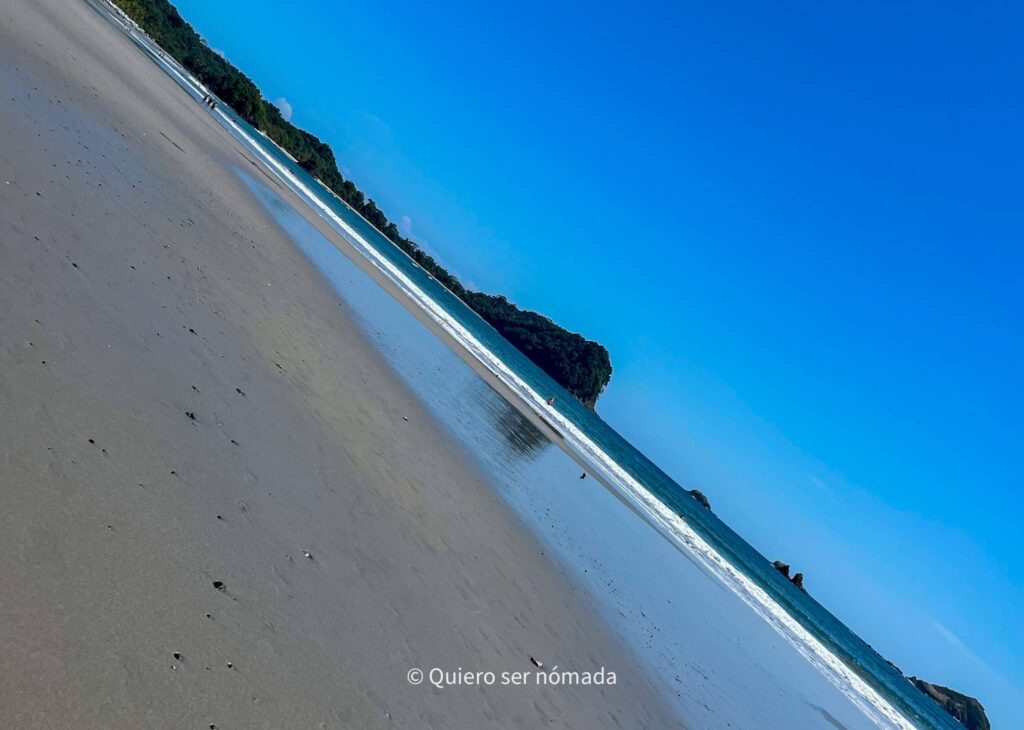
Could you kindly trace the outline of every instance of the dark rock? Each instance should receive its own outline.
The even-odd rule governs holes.
[[[772,563],[772,567],[791,582],[796,588],[805,593],[807,592],[804,586],[804,577],[803,573],[797,573],[790,578],[790,565],[777,560]]]
[[[699,490],[695,489],[690,489],[692,490],[688,490],[690,495],[707,510],[712,511],[710,503],[706,496]]]
[[[225,590],[225,586],[224,582],[217,580],[213,582],[213,587],[218,590]]]
[[[983,707],[977,699],[967,696],[946,687],[932,684],[911,676],[910,681],[923,692],[931,698],[969,730],[990,730],[991,726]]]
[[[803,584],[804,578],[803,573],[797,572],[790,581],[794,584],[793,585],[802,591],[806,591]]]

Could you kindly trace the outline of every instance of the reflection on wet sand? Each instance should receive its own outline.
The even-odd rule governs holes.
[[[540,432],[536,426],[505,400],[496,394],[491,393],[485,409],[497,430],[504,438],[507,446],[511,448],[519,457],[533,459],[546,447],[553,444]]]

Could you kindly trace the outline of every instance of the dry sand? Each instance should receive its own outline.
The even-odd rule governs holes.
[[[5,728],[668,727],[677,724],[632,657],[574,587],[366,342],[341,303],[230,171],[231,164],[257,169],[217,123],[86,4],[77,0],[8,0],[0,10],[0,650],[0,726]],[[410,667],[530,671],[530,656],[568,669],[615,669],[619,684],[603,688],[412,688],[405,679]]]

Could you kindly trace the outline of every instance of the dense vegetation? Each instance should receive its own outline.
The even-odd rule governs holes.
[[[414,242],[403,236],[371,199],[367,199],[355,185],[340,174],[332,149],[316,137],[285,120],[275,105],[264,99],[254,82],[208,46],[167,0],[116,0],[119,6],[161,46],[250,124],[262,131],[293,156],[306,171],[318,178],[435,278],[476,311],[492,326],[561,385],[587,405],[593,406],[609,380],[612,370],[608,352],[602,345],[566,330],[540,314],[522,310],[505,298],[468,290]]]

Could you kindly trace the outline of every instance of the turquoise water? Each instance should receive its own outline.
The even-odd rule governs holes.
[[[574,464],[566,466],[553,457],[554,445],[434,337],[426,336],[412,316],[402,323],[403,307],[388,307],[390,298],[271,191],[243,174],[247,183],[356,313],[364,327],[388,361],[475,459],[525,518],[542,532],[550,525],[551,495],[579,473]],[[657,484],[666,501],[700,528],[724,554],[748,568],[761,585],[771,586],[773,596],[806,625],[814,626],[816,635],[828,639],[831,647],[850,646],[842,657],[864,677],[871,677],[882,688],[886,679],[893,683],[884,692],[895,704],[900,693],[905,695],[904,713],[922,727],[957,727],[954,722],[816,602],[796,590],[768,566],[768,561],[718,519],[701,506],[589,410],[569,401],[561,413],[575,413],[638,475]],[[558,393],[557,402],[568,396],[482,322],[473,322],[474,313],[464,310],[465,321],[481,328],[480,334],[535,379],[530,383],[545,393]],[[612,533],[617,529],[614,518],[600,527]],[[573,529],[591,529],[598,526],[584,520]],[[559,521],[562,528],[571,521],[564,514]],[[437,296],[452,298],[442,290]]]
[[[816,637],[915,723],[923,727],[955,728],[960,725],[924,695],[832,614],[811,597],[797,590],[770,565],[770,561],[712,513],[700,506],[684,489],[629,443],[595,413],[581,404],[505,340],[489,325],[353,211],[326,193],[323,198],[338,215],[468,330],[489,350],[500,358],[534,391],[545,396],[555,395],[554,409],[577,426],[607,454],[675,513],[680,515],[725,558],[754,581]],[[274,156],[311,187],[320,186],[274,146],[257,137],[267,153]],[[522,432],[532,439],[528,427],[521,426]],[[505,418],[515,421],[515,415],[506,414]]]
[[[681,520],[716,553],[763,592],[766,596],[914,725],[931,728],[955,728],[959,725],[813,598],[798,591],[772,568],[768,560],[712,513],[704,509],[680,486],[592,411],[584,407],[505,340],[498,333],[383,236],[222,104],[219,110],[226,127],[244,145],[271,159],[302,186],[289,185],[301,198],[329,209],[348,229],[343,231],[328,216],[321,216],[349,240],[354,230],[360,242],[404,277],[402,287],[424,297],[472,337],[473,342],[502,363],[528,391],[544,400],[555,395],[550,421],[570,424],[620,469]],[[362,301],[365,306],[356,308],[368,333],[379,336],[378,344],[398,372],[432,406],[446,426],[490,472],[504,474],[497,482],[524,515],[529,509],[523,481],[544,479],[536,464],[548,464],[553,445],[468,368],[458,369],[445,349],[412,336],[403,339],[400,325],[378,328],[364,302],[376,295],[363,290],[361,298],[345,297],[351,302]],[[195,99],[203,97],[193,81],[186,78],[141,37],[134,40]],[[593,466],[592,474],[612,473],[587,451],[576,454]],[[424,377],[424,367],[460,374],[456,377]],[[336,264],[316,260],[313,253],[306,251],[322,270]],[[474,407],[465,408],[467,397]],[[347,269],[343,275],[355,280]]]

